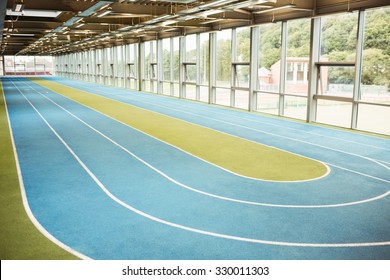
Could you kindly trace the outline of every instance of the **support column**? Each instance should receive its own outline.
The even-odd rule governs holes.
[[[279,108],[278,112],[279,116],[283,116],[284,115],[284,111],[285,89],[286,89],[285,84],[286,78],[287,50],[287,46],[288,26],[287,21],[283,21],[282,23],[281,42],[281,54],[280,71],[279,92]]]
[[[352,130],[357,128],[358,112],[359,106],[358,101],[360,100],[361,96],[360,88],[361,84],[362,64],[362,60],[364,44],[364,37],[365,15],[365,10],[361,10],[359,13],[357,44],[356,50],[355,61],[355,74],[353,90],[353,98],[352,111],[351,126]]]
[[[316,64],[320,58],[320,45],[321,23],[321,18],[313,18],[311,21],[310,51],[309,70],[308,98],[307,99],[307,114],[306,121],[311,122],[316,121],[316,117],[317,101],[314,97],[318,90],[318,80],[319,70]]]
[[[216,102],[216,88],[215,90],[216,84],[216,69],[217,71],[216,64],[216,43],[217,45],[216,37],[216,33],[214,32],[209,34],[209,104],[215,104]]]
[[[250,77],[249,84],[249,99],[248,110],[251,111],[256,111],[257,109],[257,93],[256,91],[258,87],[258,71],[259,65],[258,60],[259,62],[259,27],[257,26],[251,28],[250,43],[250,68],[249,79]]]

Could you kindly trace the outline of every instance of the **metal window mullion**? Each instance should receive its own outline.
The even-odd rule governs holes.
[[[184,98],[186,97],[185,90],[185,78],[186,72],[185,74],[186,69],[184,68],[186,68],[184,64],[185,60],[186,46],[186,37],[180,37],[179,40],[179,98]]]
[[[236,61],[237,47],[237,43],[236,45],[237,40],[236,35],[236,30],[234,27],[231,31],[231,62],[232,60],[231,67],[231,74],[230,83],[231,87],[230,96],[230,105],[231,107],[235,107],[235,91],[234,87],[236,86],[236,65],[232,63]]]
[[[170,95],[173,96],[174,96],[174,58],[175,60],[174,53],[174,39],[172,38],[170,38]]]
[[[217,69],[216,64],[216,47],[217,41],[216,34],[217,33],[213,32],[209,34],[209,86],[209,104],[215,104],[216,102],[216,73]]]
[[[163,92],[163,50],[163,44],[162,39],[158,39],[160,40],[157,40],[157,94],[162,94]]]
[[[250,37],[250,67],[249,72],[250,70],[249,77],[250,77],[249,84],[249,99],[248,110],[251,111],[255,111],[256,109],[257,99],[257,95],[256,90],[258,86],[258,75],[259,61],[258,57],[259,53],[259,27],[257,26],[251,28]]]
[[[144,83],[145,75],[144,71],[145,63],[145,56],[144,58],[145,52],[145,47],[143,42],[139,42],[141,43],[138,43],[138,84],[138,90],[142,91],[146,88],[144,87],[145,81]]]
[[[320,41],[321,37],[321,18],[313,18],[311,21],[310,49],[309,70],[309,76],[307,104],[307,112],[306,121],[311,122],[316,121],[317,101],[314,97],[318,93],[319,73],[320,75],[319,67],[321,66],[317,66],[316,63],[319,62],[320,56],[320,49],[321,45]]]
[[[359,11],[358,29],[357,34],[358,38],[357,39],[357,43],[355,61],[355,74],[353,90],[353,100],[352,109],[351,128],[356,130],[358,119],[358,112],[359,106],[358,101],[360,100],[361,96],[360,88],[361,86],[362,62],[363,57],[364,39],[365,15],[365,10]]]
[[[285,88],[287,70],[286,72],[287,56],[287,44],[288,30],[288,26],[287,21],[283,21],[281,26],[282,30],[281,35],[281,54],[280,71],[279,92],[279,108],[278,112],[280,116],[284,115],[284,103],[285,97],[284,97],[286,86]]]
[[[201,58],[200,54],[201,50],[200,41],[200,33],[196,34],[196,74],[196,100],[200,101],[200,93],[201,75]]]

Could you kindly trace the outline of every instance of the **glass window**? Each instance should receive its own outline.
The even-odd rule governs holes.
[[[234,60],[234,62],[249,62],[250,60],[250,27],[243,27],[241,28],[237,28],[236,31],[236,52]]]
[[[185,67],[186,72],[185,81],[188,82],[196,82],[196,74],[197,66],[194,64],[186,64]]]
[[[352,104],[349,102],[343,102],[327,100],[321,100],[321,99],[317,101],[317,114],[316,121],[322,123],[339,126],[346,127],[351,127]]]
[[[307,98],[305,97],[289,96],[285,96],[284,99],[284,116],[290,117],[293,118],[305,120],[306,119],[306,115],[307,109],[306,110],[307,104]]]
[[[226,89],[216,88],[216,104],[227,106],[230,106],[230,89]]]
[[[249,65],[235,65],[234,70],[235,86],[238,87],[242,87],[249,88]]]
[[[173,75],[174,73],[173,80],[175,81],[179,81],[179,72],[180,66],[179,68],[180,60],[179,39],[180,38],[177,37],[173,38],[173,46],[174,44],[173,53],[173,59],[174,57],[172,64],[173,62]],[[176,92],[178,96],[178,92],[174,91]]]
[[[288,28],[287,47],[286,67],[287,71],[286,74],[285,93],[306,96],[308,91],[308,65],[310,54],[310,25],[311,27],[310,19],[304,19],[292,20],[287,23]]]
[[[186,85],[186,94],[185,98],[187,99],[196,100],[196,86],[194,85]]]
[[[366,10],[366,16],[364,32],[364,45],[362,66],[361,87],[361,100],[377,103],[390,104],[390,24],[390,7]],[[386,110],[390,110],[388,106]]]
[[[350,67],[322,66],[321,69],[320,80],[318,94],[339,96],[348,97],[352,97],[353,93],[354,73],[355,69],[354,67]]]
[[[278,108],[279,104],[279,95],[277,94],[270,94],[259,92],[257,95],[257,111],[264,112],[264,113],[273,114],[277,115],[279,110]]]
[[[232,58],[231,57],[231,29],[228,29],[217,32],[217,74],[217,86],[226,87],[230,87],[231,67]]]
[[[382,106],[379,105],[359,104],[357,128],[363,130],[390,135],[390,107]]]
[[[281,22],[277,23],[265,24],[259,26],[259,55],[258,78],[258,90],[270,92],[279,92],[280,70],[281,48]]]
[[[162,40],[163,50],[163,80],[165,81],[169,81],[171,77],[171,59],[170,40],[172,39],[167,38]]]
[[[201,33],[200,36],[200,77],[201,83],[202,85],[206,85],[208,84],[209,74],[209,34],[207,33]]]
[[[345,13],[327,16],[321,18],[321,61],[354,61],[355,59],[357,36],[358,12],[353,13]]]
[[[196,62],[197,50],[196,35],[194,34],[192,35],[188,35],[184,38],[186,38],[186,43],[185,62]]]
[[[245,91],[237,90],[235,92],[235,102],[234,107],[243,109],[248,110],[249,98],[249,91]]]
[[[144,78],[145,80],[149,80],[150,79],[151,67],[151,61],[152,63],[151,57],[150,42],[145,42],[144,45]]]

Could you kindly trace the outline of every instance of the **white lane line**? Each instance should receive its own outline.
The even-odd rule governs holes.
[[[21,93],[45,123],[66,148],[72,155],[87,173],[106,194],[109,197],[118,204],[135,213],[141,216],[156,222],[179,229],[201,234],[216,237],[232,240],[246,242],[270,245],[297,247],[360,247],[383,246],[390,245],[390,241],[367,242],[357,243],[299,243],[291,242],[273,241],[242,237],[217,233],[207,231],[185,226],[164,220],[141,211],[119,199],[108,190],[104,185],[87,166],[77,155],[41,114],[37,109],[27,98],[23,93]]]
[[[150,104],[154,106],[159,107],[186,114],[195,116],[229,125],[238,127],[257,132],[277,137],[310,145],[325,149],[331,150],[337,152],[346,154],[364,159],[372,162],[379,165],[385,169],[390,170],[390,167],[389,167],[382,163],[382,161],[354,153],[348,152],[341,150],[310,142],[291,137],[285,136],[278,134],[262,130],[249,127],[244,125],[236,124],[229,122],[217,119],[186,111],[161,105],[146,101],[136,100],[134,101]],[[121,96],[126,99],[133,100],[133,98],[125,96]],[[103,96],[106,98],[117,101],[123,103],[121,101]],[[306,157],[320,162],[323,162],[319,160],[308,157]],[[104,93],[106,92],[96,89],[95,90]],[[127,104],[132,106],[139,107],[138,106],[131,104]],[[166,115],[158,112],[152,111],[153,112],[164,115]],[[220,132],[225,133],[225,132],[214,129],[212,129]],[[268,146],[278,149],[281,149],[273,146]],[[151,110],[143,108],[144,110],[151,111]],[[251,141],[257,143],[259,142],[253,141]],[[260,143],[258,143],[264,145],[266,144]],[[177,118],[170,116],[171,117],[177,119]],[[246,139],[250,142],[251,140]],[[227,133],[225,134],[232,135]],[[182,120],[186,122],[188,121]]]
[[[124,151],[131,156],[157,173],[161,176],[173,183],[179,186],[194,192],[211,197],[223,200],[239,203],[260,206],[272,207],[285,208],[322,208],[341,207],[354,205],[364,203],[371,202],[382,198],[390,194],[390,191],[384,193],[378,196],[362,200],[351,202],[337,204],[315,205],[291,205],[279,204],[263,203],[251,201],[235,199],[206,192],[189,186],[180,182],[176,180],[138,156],[118,143],[114,140],[103,133],[80,118],[75,115],[71,112],[60,105],[50,98],[44,95],[32,87],[30,86],[33,90],[52,103],[64,111],[107,140]],[[360,175],[379,180],[390,183],[390,181],[385,180],[361,173],[342,168],[343,169],[350,172],[356,173]]]
[[[233,137],[254,143],[268,147],[288,153],[304,158],[306,158],[320,163],[324,165],[326,169],[326,171],[322,176],[311,179],[301,180],[287,181],[271,180],[261,179],[250,177],[236,173],[230,170],[215,164],[197,156],[192,154],[185,150],[171,144],[147,133],[143,131],[131,126],[108,115],[98,111],[86,105],[58,93],[56,93],[66,98],[83,106],[92,110],[113,120],[152,138],[160,142],[170,146],[180,151],[209,164],[236,176],[255,181],[285,183],[309,182],[312,181],[319,180],[329,175],[330,171],[331,171],[328,165],[321,161],[278,148],[244,138],[221,131],[204,126],[200,125],[176,118],[168,116],[168,117],[193,125],[197,126],[211,130]],[[140,107],[134,106],[130,104],[106,97],[100,96],[101,97],[111,101],[113,101],[137,108],[143,110],[167,117],[167,115],[162,114],[154,111],[145,109]],[[42,86],[48,90],[52,91],[52,89]],[[97,95],[92,93],[90,94]]]
[[[6,110],[8,124],[9,126],[9,131],[11,138],[13,147],[14,157],[15,158],[17,171],[19,182],[23,205],[27,215],[35,227],[47,238],[55,244],[66,251],[72,254],[81,259],[85,259],[86,260],[91,259],[83,254],[66,245],[60,241],[47,231],[39,222],[35,217],[30,207],[28,202],[26,193],[22,174],[20,166],[17,152],[13,134],[12,130],[12,126],[9,117],[7,103],[5,99],[5,93],[3,89],[4,96],[3,97]],[[11,81],[16,89],[20,92],[20,91],[15,85],[15,84]]]
[[[279,127],[286,129],[317,136],[324,137],[337,140],[355,144],[358,145],[365,146],[382,150],[389,151],[390,150],[385,148],[374,145],[359,142],[322,134],[312,132],[286,126],[263,121],[256,120],[249,118],[238,116],[234,117],[244,120],[249,121],[256,123],[262,124]],[[133,101],[142,102],[161,107],[164,107],[168,109],[173,110],[180,111],[173,108],[157,104],[153,102],[136,99],[130,97],[125,93],[120,93],[114,96],[119,96]],[[143,99],[151,100],[151,98],[144,96],[144,92],[137,95],[137,96]],[[215,114],[215,111],[211,111],[206,108],[202,108],[203,112]],[[98,89],[94,88],[95,91],[101,92],[106,94],[108,92]],[[217,112],[219,114],[231,117],[230,115],[223,112]],[[79,86],[85,88],[89,88],[79,83]],[[187,106],[183,106],[187,108],[192,109],[194,107]],[[191,114],[187,111],[182,111],[180,112]],[[379,140],[387,140],[381,138]],[[123,90],[122,88],[117,90]],[[165,95],[160,97],[166,97]],[[369,137],[375,137],[374,135]],[[65,82],[69,86],[74,87],[69,85]],[[163,103],[167,104],[166,102]],[[159,97],[161,96],[157,95]]]
[[[194,113],[192,113],[178,109],[172,108],[165,106],[145,101],[140,101],[138,102],[148,103],[154,106],[160,107],[171,110],[179,112],[186,114],[195,116],[229,125],[234,126],[261,133],[277,137],[310,145],[330,150],[341,153],[347,154],[353,156],[359,157],[373,162],[383,167],[388,170],[390,170],[390,167],[387,166],[381,163],[381,161],[379,160],[349,152],[333,148],[328,147],[323,145],[313,143],[295,138],[269,132],[262,130],[249,127],[244,125],[236,124],[226,121],[224,121],[209,117]],[[128,97],[123,96],[122,98],[134,100]]]

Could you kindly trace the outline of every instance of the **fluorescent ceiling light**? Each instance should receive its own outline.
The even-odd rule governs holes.
[[[276,0],[248,0],[246,1],[242,1],[236,4],[229,5],[225,7],[222,8],[226,9],[239,9],[252,6],[255,5],[267,3],[272,2],[276,3]]]
[[[85,25],[85,23],[81,23],[75,26],[75,28],[77,28],[81,27]]]
[[[23,10],[24,6],[24,4],[20,3],[15,3],[13,6],[12,11],[17,12],[21,12]]]
[[[62,13],[62,11],[44,10],[39,10],[25,9],[21,11],[17,12],[10,9],[7,9],[6,11],[6,15],[11,16],[17,16],[36,17],[44,17],[55,18]]]
[[[33,37],[36,35],[34,34],[29,34],[15,33],[16,34],[12,34],[12,36],[16,36],[27,37]]]
[[[294,4],[290,4],[282,6],[278,7],[275,7],[273,8],[260,11],[252,12],[255,14],[259,14],[264,13],[271,12],[279,10],[294,8],[296,8],[296,5]]]
[[[97,17],[103,17],[111,13],[113,11],[109,10],[107,10],[97,15]]]
[[[210,20],[200,23],[200,25],[203,25],[212,23],[224,20],[225,19],[212,19],[214,20]]]
[[[86,17],[91,15],[96,12],[102,10],[106,8],[110,5],[113,4],[113,1],[100,1],[98,2],[86,10],[79,14],[77,15],[81,17]]]
[[[238,1],[236,0],[215,0],[217,1],[212,1],[199,6],[199,8],[201,8],[214,7],[223,5],[227,4]]]
[[[177,21],[175,20],[168,20],[163,22],[162,21],[161,26],[165,26],[177,23]]]
[[[129,30],[133,28],[133,26],[127,26],[123,27],[117,30],[120,31],[125,31]]]

